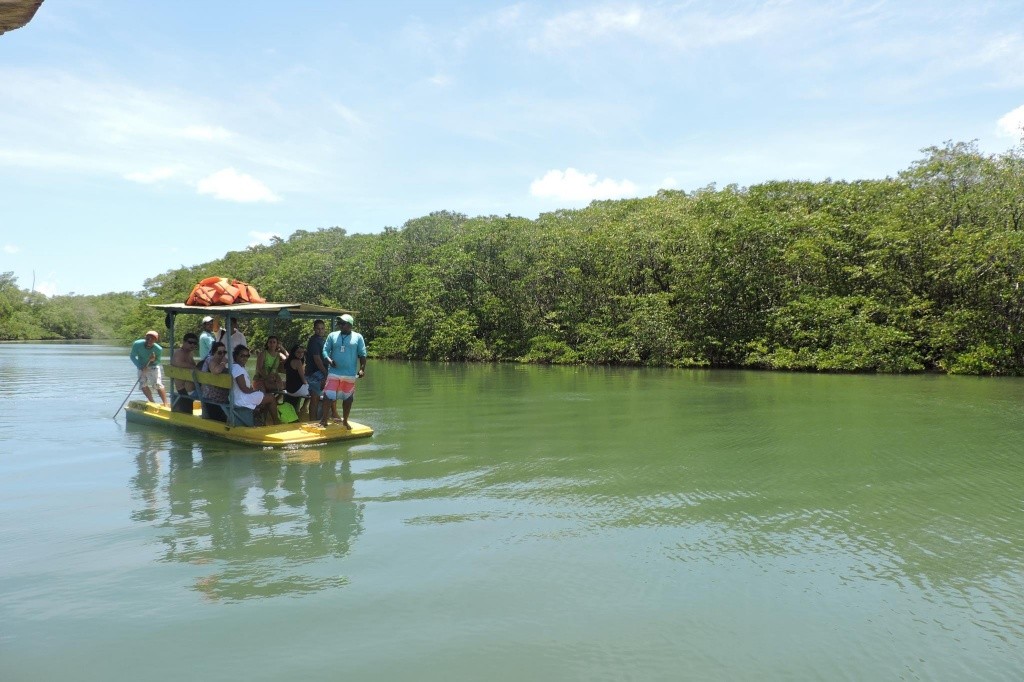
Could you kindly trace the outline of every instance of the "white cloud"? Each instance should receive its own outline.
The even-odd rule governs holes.
[[[545,21],[538,38],[529,40],[531,47],[542,50],[556,50],[586,45],[594,41],[622,36],[679,50],[742,42],[774,30],[792,19],[791,12],[784,4],[769,3],[758,10],[715,15],[704,11],[693,11],[684,6],[674,10],[663,10],[659,8],[623,8],[601,7],[594,9],[570,11]]]
[[[180,168],[171,166],[154,168],[148,171],[140,171],[125,174],[123,177],[128,180],[143,184],[151,184],[171,178],[178,174]]]
[[[261,182],[255,178],[244,173],[240,173],[233,168],[225,168],[199,181],[197,189],[200,194],[211,195],[219,199],[240,202],[277,202],[281,199]]]
[[[428,79],[429,83],[437,87],[447,87],[453,84],[453,79],[449,76],[445,74],[436,74]]]
[[[162,180],[179,181],[193,187],[212,168],[231,166],[248,168],[276,186],[307,187],[318,175],[318,162],[328,156],[323,136],[316,136],[304,117],[289,118],[266,101],[240,103],[216,100],[186,91],[152,89],[114,78],[95,77],[56,70],[0,66],[0,129],[8,133],[0,142],[0,172],[23,167],[35,171],[67,172],[93,176],[112,176],[146,184]],[[242,132],[221,125],[183,124],[185,121],[231,120]],[[156,170],[175,168],[174,176]]]
[[[985,77],[993,86],[1001,88],[1019,88],[1024,86],[1024,76],[1021,72],[1024,68],[1024,38],[1017,31],[1006,34],[987,36],[984,44],[968,64],[991,74],[986,73]]]
[[[274,232],[250,231],[249,235],[253,240],[247,246],[253,246],[269,244],[273,238],[281,238],[281,234]]]
[[[679,184],[675,177],[670,177],[664,178],[660,184],[660,189],[672,189],[674,188]]]
[[[224,128],[217,126],[205,126],[195,125],[193,126],[188,126],[181,131],[181,135],[186,138],[195,140],[214,141],[227,140],[233,136],[232,132]]]
[[[609,179],[598,180],[597,174],[585,174],[573,168],[568,168],[564,171],[558,170],[550,170],[543,177],[532,182],[530,188],[531,194],[536,197],[549,198],[570,201],[587,201],[635,196],[638,188],[629,180],[616,181]]]
[[[364,121],[362,119],[354,110],[340,103],[334,102],[331,106],[334,111],[347,123],[351,126],[355,127],[364,125]]]
[[[114,172],[117,167],[117,163],[104,158],[93,158],[83,155],[43,150],[39,151],[24,149],[0,149],[0,167],[7,166],[46,171],[70,171],[83,173]]]
[[[35,286],[35,291],[43,294],[48,297],[56,296],[59,290],[57,282],[49,281],[37,282]]]
[[[480,15],[473,21],[460,29],[455,37],[453,44],[456,49],[463,50],[481,40],[493,41],[496,35],[505,34],[517,28],[524,17],[524,5],[513,5]]]
[[[20,252],[20,248],[18,246],[11,244],[5,244],[3,247],[3,251],[8,254],[16,254]]]
[[[1003,115],[998,121],[997,126],[1000,134],[1006,136],[1017,138],[1024,137],[1024,104]]]
[[[548,46],[564,46],[584,43],[588,40],[616,33],[637,33],[642,27],[645,18],[643,13],[637,9],[621,10],[602,8],[601,9],[572,11],[558,16],[545,22],[541,41]]]

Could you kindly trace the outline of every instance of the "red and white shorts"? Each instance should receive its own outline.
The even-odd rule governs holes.
[[[355,390],[357,376],[348,376],[328,375],[324,388],[324,395],[329,400],[335,400],[340,399],[344,401],[353,397]]]

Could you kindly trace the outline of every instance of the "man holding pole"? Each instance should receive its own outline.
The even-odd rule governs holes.
[[[151,389],[156,388],[165,407],[170,407],[166,392],[162,382],[162,372],[161,368],[162,348],[157,342],[159,338],[158,332],[151,330],[146,333],[144,338],[134,342],[131,349],[130,358],[139,371],[139,383],[149,402],[155,402]]]

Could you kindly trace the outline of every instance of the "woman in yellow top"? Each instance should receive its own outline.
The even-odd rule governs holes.
[[[284,364],[288,358],[288,353],[280,344],[277,336],[269,336],[264,344],[264,348],[258,352],[254,379],[258,380],[262,379],[271,374],[284,374]]]

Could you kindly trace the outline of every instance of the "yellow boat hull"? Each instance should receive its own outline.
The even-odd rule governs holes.
[[[202,418],[199,409],[190,414],[174,412],[162,405],[145,401],[131,401],[125,408],[127,420],[134,423],[181,428],[227,440],[247,444],[274,447],[325,443],[369,437],[374,434],[371,427],[350,421],[351,429],[345,429],[341,424],[333,423],[323,428],[316,422],[300,422],[259,427],[230,426],[222,422]]]

